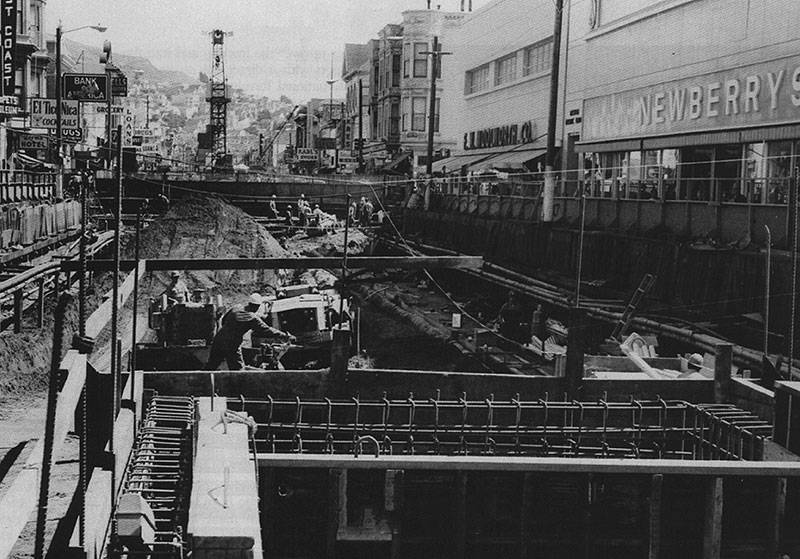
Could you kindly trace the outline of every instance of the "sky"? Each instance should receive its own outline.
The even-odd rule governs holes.
[[[232,0],[51,0],[46,5],[46,30],[53,34],[60,19],[65,30],[98,23],[109,28],[103,35],[89,29],[70,33],[69,38],[81,43],[101,45],[106,38],[112,42],[112,52],[144,56],[161,69],[181,70],[193,78],[200,72],[211,73],[211,42],[208,32],[217,28],[234,33],[225,42],[226,75],[231,86],[243,88],[246,92],[275,98],[284,93],[297,102],[313,97],[328,97],[330,90],[326,82],[330,77],[332,55],[334,80],[340,78],[343,44],[362,43],[377,36],[377,32],[387,23],[400,23],[402,10],[427,8],[425,0]],[[432,0],[432,6],[440,5],[442,10],[459,11],[461,0]],[[491,0],[473,0],[473,10],[487,4]],[[343,89],[340,82],[334,86],[334,96],[341,96]]]

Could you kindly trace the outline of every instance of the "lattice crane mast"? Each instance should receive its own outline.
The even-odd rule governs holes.
[[[215,165],[219,165],[226,157],[228,153],[227,144],[227,106],[230,100],[227,94],[227,86],[225,72],[224,47],[224,39],[233,35],[234,33],[216,29],[209,33],[212,39],[211,68],[207,101],[209,105],[210,118],[205,134],[201,134],[198,140],[200,150],[206,150],[211,153]]]

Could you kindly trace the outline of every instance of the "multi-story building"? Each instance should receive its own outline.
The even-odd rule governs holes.
[[[438,37],[441,50],[447,51],[449,37],[467,15],[463,12],[445,12],[438,10],[409,10],[402,13],[402,23],[387,25],[379,31],[377,39],[372,41],[372,60],[370,72],[370,128],[371,151],[386,159],[394,159],[394,164],[406,159],[412,162],[412,166],[424,166],[427,149],[428,118],[432,64],[433,37]],[[441,57],[437,73],[436,106],[434,125],[434,150],[438,152],[454,147],[454,142],[444,137],[439,130],[442,112],[448,109],[439,103],[448,85],[445,80],[441,80],[441,70],[448,62]]]
[[[47,71],[50,60],[47,49],[44,18],[45,0],[22,0],[17,3],[17,26],[16,49],[14,54],[15,76],[15,94],[18,99],[21,115],[27,113],[28,100],[33,97],[47,97]],[[20,134],[28,128],[25,116],[14,116],[5,120],[6,126],[0,132],[0,160],[5,164],[11,154],[18,149],[19,144],[18,139]]]
[[[442,136],[455,143],[450,157],[434,163],[434,172],[457,173],[484,170],[519,172],[538,170],[545,151],[550,94],[550,80],[552,63],[554,6],[552,0],[495,0],[467,16],[459,26],[451,31],[449,45],[454,54],[445,59],[442,81],[447,84],[442,113]],[[519,14],[536,14],[536,18],[521,18]]]
[[[344,126],[341,130],[342,136],[341,146],[346,149],[352,150],[355,155],[357,151],[357,140],[371,138],[371,133],[369,108],[370,90],[370,71],[372,63],[372,47],[371,42],[366,44],[346,44],[341,77],[346,90],[345,105]]]
[[[467,17],[466,12],[446,12],[438,10],[413,10],[403,12],[402,35],[402,60],[398,68],[400,75],[400,96],[399,117],[400,148],[402,152],[412,154],[415,167],[420,168],[426,166],[428,135],[431,75],[433,71],[433,57],[427,53],[432,52],[434,37],[438,37],[440,51],[456,53],[456,49],[451,40],[455,31]],[[441,134],[440,123],[448,109],[440,100],[457,84],[443,78],[443,70],[451,62],[448,56],[438,56],[435,108],[433,125],[434,135],[433,150],[439,154],[454,147],[455,143]]]

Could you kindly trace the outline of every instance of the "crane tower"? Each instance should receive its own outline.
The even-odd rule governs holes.
[[[207,101],[209,105],[210,120],[205,134],[199,138],[200,150],[209,150],[217,164],[224,160],[227,153],[227,104],[231,101],[227,94],[227,86],[225,74],[224,49],[224,38],[233,34],[215,28],[210,34],[212,39],[212,61]]]

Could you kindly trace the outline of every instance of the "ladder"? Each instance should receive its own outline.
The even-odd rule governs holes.
[[[625,309],[611,334],[611,338],[618,341],[622,341],[622,337],[629,326],[635,312],[642,299],[652,287],[655,282],[655,277],[648,273],[642,279],[638,287],[631,297]]]

